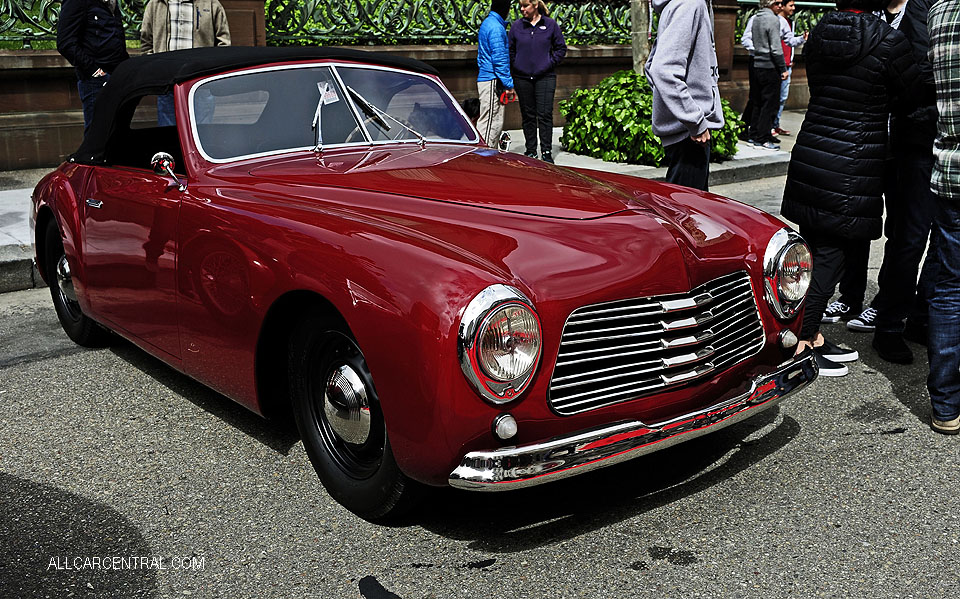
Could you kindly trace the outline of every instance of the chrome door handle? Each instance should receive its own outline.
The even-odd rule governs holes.
[[[87,205],[94,208],[101,208],[104,202],[89,198],[85,200]]]

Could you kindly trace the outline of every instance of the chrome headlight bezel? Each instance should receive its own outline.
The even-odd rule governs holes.
[[[517,399],[528,387],[538,367],[542,354],[542,329],[540,321],[532,302],[521,292],[513,287],[501,284],[489,286],[476,295],[468,304],[461,317],[458,333],[458,357],[464,376],[482,398],[496,405],[501,405]],[[535,319],[539,341],[535,358],[527,371],[512,380],[498,380],[484,370],[479,354],[479,337],[493,314],[510,305],[515,305],[528,311]]]
[[[783,228],[776,232],[768,243],[764,256],[763,264],[764,274],[764,293],[766,301],[777,317],[782,320],[789,320],[795,317],[802,306],[808,292],[812,275],[812,256],[807,245],[799,234],[787,228]],[[784,275],[784,259],[788,252],[797,246],[811,258],[806,269],[809,275],[801,296],[797,299],[785,298],[781,292],[780,280]]]

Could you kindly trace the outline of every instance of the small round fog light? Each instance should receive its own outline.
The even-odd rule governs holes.
[[[504,413],[497,416],[493,422],[493,429],[496,436],[502,440],[507,440],[515,436],[518,431],[518,424],[512,415]]]
[[[779,336],[779,341],[781,346],[785,349],[789,349],[795,347],[798,343],[798,338],[792,331],[788,330],[782,330]]]

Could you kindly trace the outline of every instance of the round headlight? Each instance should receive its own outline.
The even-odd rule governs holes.
[[[495,310],[485,319],[478,336],[477,351],[479,364],[485,374],[496,381],[503,382],[512,381],[529,373],[538,358],[541,342],[539,325],[535,316],[527,307],[521,304],[508,304]]]
[[[539,361],[542,346],[540,321],[531,303],[518,289],[504,285],[491,285],[474,297],[464,310],[458,332],[458,353],[463,373],[481,397],[495,404],[506,403],[518,397],[528,387]]]
[[[783,253],[778,269],[778,284],[782,297],[788,301],[798,302],[804,299],[809,288],[812,274],[812,259],[811,252],[805,244],[801,242],[791,244]]]
[[[795,316],[803,303],[810,285],[812,274],[812,255],[807,245],[797,233],[785,228],[778,231],[769,242],[764,255],[764,287],[767,303],[778,317],[785,320]]]

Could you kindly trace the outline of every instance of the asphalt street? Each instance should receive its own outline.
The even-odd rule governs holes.
[[[360,520],[331,500],[318,482],[297,435],[288,425],[265,421],[123,342],[95,352],[75,347],[60,330],[46,289],[0,294],[0,598],[42,597],[433,598],[763,597],[960,597],[960,439],[930,432],[925,349],[914,345],[917,363],[905,367],[884,363],[870,351],[870,337],[829,324],[827,335],[862,352],[847,378],[821,380],[774,411],[716,434],[611,468],[542,487],[502,494],[475,494],[445,489],[430,493],[420,509],[395,526],[378,526]],[[782,177],[719,187],[714,190],[776,213],[783,183]],[[877,268],[880,246],[876,242],[872,267]]]

